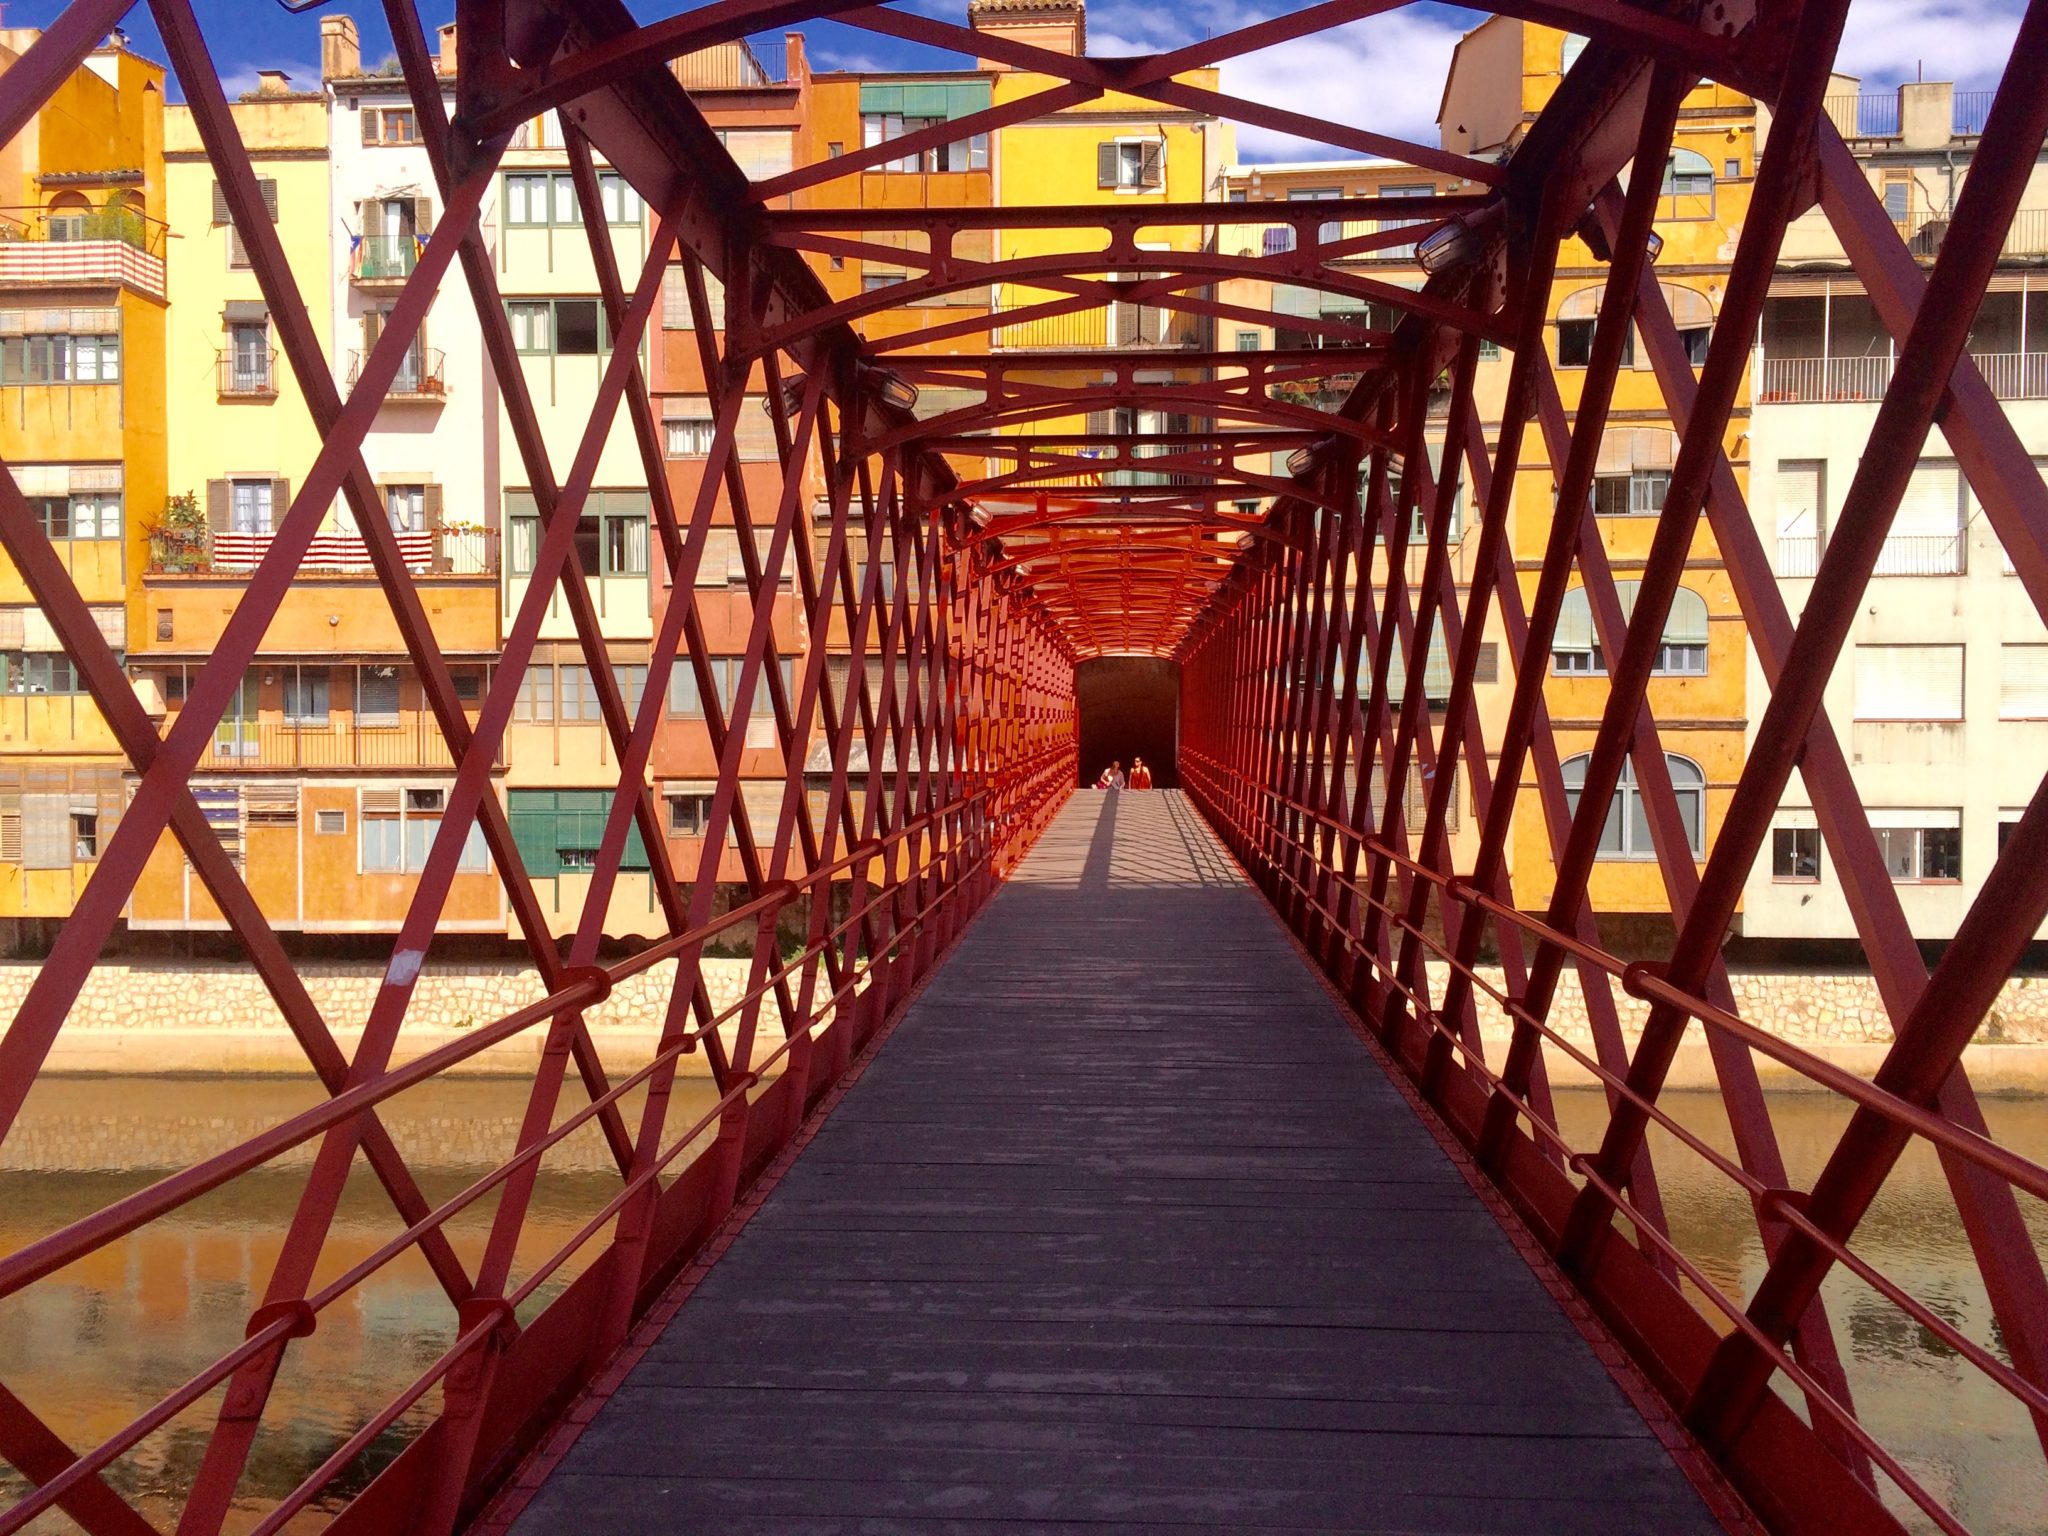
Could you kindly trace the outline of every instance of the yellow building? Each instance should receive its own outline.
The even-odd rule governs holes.
[[[1667,757],[1666,764],[1697,863],[1709,846],[1744,759],[1746,630],[1717,549],[1703,521],[1669,620],[1649,699]],[[1659,203],[1657,275],[1696,370],[1703,361],[1750,196],[1754,167],[1756,111],[1750,98],[1708,83],[1685,97]],[[1488,159],[1514,147],[1584,47],[1586,39],[1509,18],[1493,18],[1462,39],[1452,64],[1439,121],[1444,147]],[[1639,338],[1633,338],[1610,407],[1592,498],[1600,548],[1627,608],[1651,545],[1678,442]],[[1547,666],[1546,699],[1568,790],[1594,740],[1607,697],[1606,660],[1586,597],[1570,595]],[[1631,765],[1608,821],[1590,891],[1596,910],[1611,913],[1668,913],[1666,886],[1652,850]],[[1560,254],[1545,337],[1567,414],[1577,405],[1606,266],[1576,238]],[[1513,544],[1525,604],[1533,596],[1550,531],[1555,485],[1533,422],[1524,458],[1540,466],[1518,476]],[[1549,835],[1536,801],[1534,774],[1525,770],[1513,847],[1516,899],[1527,906],[1549,900],[1553,867]],[[1729,421],[1725,445],[1740,483],[1746,483],[1749,392],[1746,378]],[[1490,435],[1498,423],[1508,364],[1483,365],[1479,395]]]
[[[162,67],[117,45],[100,49],[47,99],[29,126],[0,154],[0,453],[116,654],[126,651],[142,620],[139,579],[146,552],[145,523],[163,506],[166,490],[165,383],[166,253]],[[122,805],[122,753],[14,566],[0,557],[0,919],[62,918],[89,876]],[[0,71],[17,63],[39,35],[32,29],[0,29]]]

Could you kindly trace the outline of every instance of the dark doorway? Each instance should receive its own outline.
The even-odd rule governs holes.
[[[1180,669],[1174,661],[1147,657],[1102,657],[1080,663],[1075,678],[1079,723],[1079,765],[1081,785],[1091,786],[1110,760],[1120,761],[1127,771],[1134,758],[1142,757],[1153,772],[1155,787],[1174,787],[1178,782],[1176,770]]]

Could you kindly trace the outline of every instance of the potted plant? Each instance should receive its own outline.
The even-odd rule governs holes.
[[[204,568],[207,558],[207,516],[198,496],[192,491],[167,497],[162,513],[147,529],[150,538],[152,563],[161,571],[192,571]]]

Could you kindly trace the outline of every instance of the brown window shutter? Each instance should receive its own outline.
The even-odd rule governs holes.
[[[1113,187],[1117,185],[1118,163],[1118,147],[1115,141],[1105,141],[1098,144],[1098,187]]]
[[[423,196],[414,199],[414,227],[416,235],[423,238],[430,234],[433,226],[432,204],[431,199]]]
[[[1121,346],[1133,345],[1141,340],[1143,312],[1142,307],[1127,301],[1118,301],[1115,307],[1115,344]]]
[[[1107,435],[1114,430],[1112,412],[1097,409],[1088,413],[1086,420],[1086,430],[1089,435]]]
[[[376,109],[365,108],[360,114],[363,146],[371,146],[378,143],[379,115]]]
[[[212,184],[212,217],[211,222],[215,225],[225,225],[232,222],[224,188],[217,178]]]
[[[291,498],[291,482],[285,477],[277,477],[272,479],[272,505],[271,516],[273,529],[281,526],[289,509]]]
[[[363,349],[366,360],[369,352],[373,350],[380,336],[384,318],[383,310],[372,309],[364,312],[362,318],[363,340]]]
[[[434,483],[428,483],[423,487],[424,514],[427,527],[431,530],[440,528],[443,524],[443,487]]]
[[[260,192],[270,221],[274,224],[278,222],[278,184],[274,178],[262,178],[259,182]]]
[[[240,229],[230,224],[229,229],[230,244],[229,263],[231,267],[241,268],[250,266],[251,262]]]
[[[0,861],[19,864],[22,860],[22,814],[19,794],[0,797]]]
[[[207,481],[206,500],[208,527],[213,533],[228,532],[230,513],[230,484],[225,478]]]
[[[1147,141],[1141,148],[1140,183],[1147,187],[1160,187],[1163,183],[1164,144],[1156,141]]]
[[[1499,661],[1498,642],[1487,641],[1481,643],[1478,654],[1474,681],[1484,683],[1494,683],[1498,681]]]

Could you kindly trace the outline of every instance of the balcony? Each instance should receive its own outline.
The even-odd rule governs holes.
[[[168,229],[163,223],[126,208],[69,212],[17,206],[0,208],[0,284],[40,283],[58,285],[115,283],[161,299],[166,294],[163,249]]]
[[[353,255],[351,279],[358,287],[372,288],[401,285],[413,272],[417,263],[419,242],[412,234],[366,236],[357,244]]]
[[[1880,575],[1931,576],[1964,574],[1966,570],[1965,543],[1961,531],[1955,534],[1917,535],[1890,534],[1885,540],[1873,573]],[[1775,575],[1788,579],[1815,577],[1824,545],[1818,536],[1779,534],[1776,543]]]
[[[449,770],[455,762],[432,715],[415,711],[383,724],[357,719],[332,718],[301,721],[267,719],[222,721],[196,768],[202,772],[287,771],[369,769],[412,770]]]
[[[415,347],[405,359],[385,396],[386,404],[440,404],[446,400],[445,355],[441,350]],[[365,353],[353,350],[349,355],[349,365],[346,380],[347,388],[352,391],[359,379]]]
[[[1881,401],[1892,378],[1893,360],[1889,355],[1850,358],[1764,357],[1758,373],[1755,398],[1758,404]],[[1972,353],[1972,359],[1997,399],[2005,401],[2048,400],[2048,351],[2016,353]]]
[[[991,333],[994,348],[1009,351],[1076,351],[1094,349],[1182,350],[1199,348],[1205,339],[1202,317],[1162,308],[1113,304],[1107,312],[1101,308],[1015,322],[999,323]],[[1010,309],[1033,307],[1041,300],[1030,305],[1007,306],[998,310],[999,315]]]
[[[246,575],[262,561],[275,537],[270,531],[155,530],[151,531],[148,570],[150,575]],[[448,526],[425,531],[402,531],[395,535],[408,570],[421,575],[494,578],[498,568],[498,530],[489,528]],[[299,566],[300,574],[371,578],[375,575],[366,543],[358,533],[324,532],[314,538]]]
[[[217,394],[223,400],[241,399],[268,400],[277,396],[275,349],[260,351],[217,349]]]

